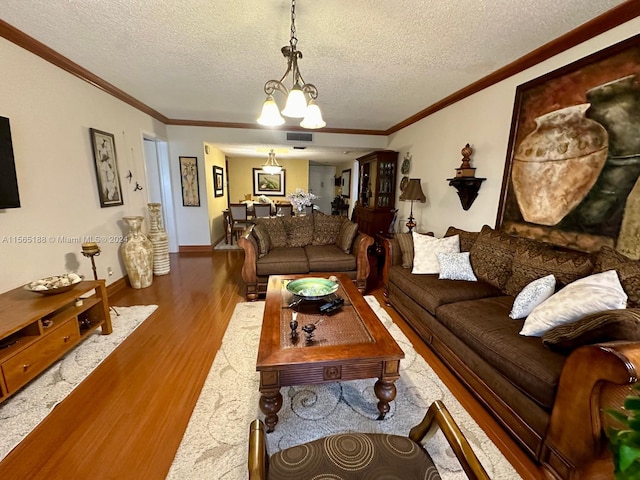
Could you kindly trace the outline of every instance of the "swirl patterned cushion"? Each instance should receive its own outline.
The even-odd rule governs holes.
[[[428,454],[415,442],[406,437],[384,434],[370,434],[349,433],[330,436],[280,451],[270,457],[268,479],[273,480],[327,479],[336,480],[365,479],[370,480],[405,480],[409,478],[436,480],[441,478]]]

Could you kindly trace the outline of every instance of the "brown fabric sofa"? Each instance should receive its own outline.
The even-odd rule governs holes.
[[[470,251],[470,262],[479,281],[440,280],[437,274],[412,274],[408,262],[413,254],[411,234],[399,234],[385,242],[386,259],[383,274],[387,300],[493,415],[533,459],[540,464],[547,479],[612,478],[613,466],[608,451],[604,428],[612,422],[602,409],[621,406],[630,384],[637,381],[640,356],[640,308],[635,308],[640,294],[640,262],[629,260],[611,249],[592,254],[562,251],[536,241],[515,238],[485,226],[481,232],[467,232],[451,227],[445,236],[460,234],[461,251]],[[615,268],[629,298],[627,309],[594,314],[577,323],[585,325],[556,327],[541,338],[519,335],[524,320],[512,320],[509,315],[516,295],[527,283],[550,273],[555,275],[559,288],[579,278]]]
[[[244,249],[245,256],[242,271],[242,277],[246,287],[247,300],[256,300],[260,294],[265,292],[269,275],[288,274],[321,274],[325,272],[345,272],[356,284],[360,292],[365,293],[367,277],[370,271],[367,250],[373,243],[372,237],[358,231],[358,225],[349,221],[347,217],[326,215],[315,211],[313,215],[260,218],[256,220],[256,224],[244,231],[237,244]]]

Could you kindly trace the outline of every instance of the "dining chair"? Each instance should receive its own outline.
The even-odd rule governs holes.
[[[305,206],[305,214],[308,215],[312,215],[316,205],[312,204],[308,206]]]
[[[393,471],[407,480],[440,479],[439,472],[421,442],[429,438],[440,428],[468,478],[472,480],[490,480],[488,475],[476,456],[467,440],[442,402],[437,400],[432,403],[422,421],[411,429],[408,436],[351,432],[326,437],[282,450],[269,456],[266,449],[266,436],[264,423],[257,418],[250,425],[248,460],[249,480],[269,480],[313,478],[340,478],[346,480],[364,479],[373,480],[389,478],[389,472]]]
[[[292,216],[293,212],[292,211],[292,205],[290,204],[278,204],[276,207],[276,211],[278,216]]]
[[[232,241],[235,236],[236,243],[241,233],[253,223],[248,220],[248,208],[247,204],[243,203],[229,203],[229,211],[232,235]]]
[[[271,216],[271,205],[269,204],[264,204],[254,203],[253,205],[254,211],[254,215],[256,218],[269,217]]]

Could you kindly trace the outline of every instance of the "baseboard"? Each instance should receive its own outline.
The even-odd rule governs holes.
[[[211,253],[214,248],[210,245],[180,245],[179,248],[179,253]]]
[[[107,297],[111,297],[121,290],[129,286],[128,281],[128,275],[126,275],[121,278],[110,284],[106,287],[107,291]]]

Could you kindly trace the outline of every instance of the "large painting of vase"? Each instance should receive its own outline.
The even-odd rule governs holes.
[[[511,234],[544,241],[558,246],[591,252],[599,250],[603,245],[608,245],[633,258],[640,257],[640,34],[517,87],[501,196],[496,225]]]

